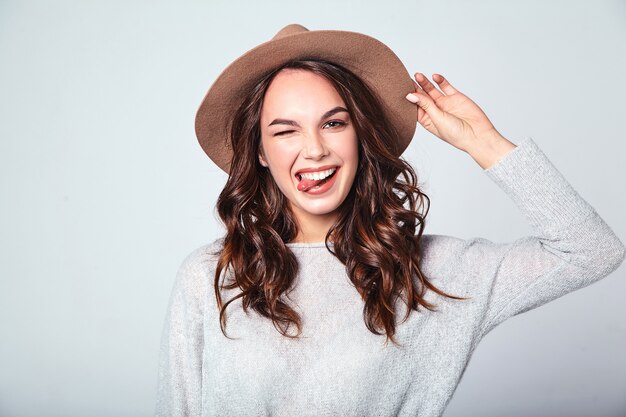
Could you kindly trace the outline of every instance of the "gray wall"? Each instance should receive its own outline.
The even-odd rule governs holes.
[[[624,1],[486,1],[390,2],[286,1],[254,2],[156,2],[0,1],[0,416],[146,416],[152,414],[160,333],[175,272],[187,253],[223,234],[212,208],[226,177],[202,153],[193,131],[194,112],[212,81],[228,63],[250,48],[272,37],[283,26],[297,21],[311,29],[341,29],[367,33],[390,45],[412,72],[441,72],[459,89],[479,104],[502,134],[514,142],[530,135],[584,198],[589,201],[623,240],[626,236],[624,179],[626,70],[626,6]],[[601,282],[507,321],[487,336],[477,350],[445,416],[617,416],[626,414],[626,313],[622,299],[626,289],[624,265]],[[509,241],[532,232],[510,199],[487,178],[472,158],[418,127],[415,139],[404,156],[414,164],[432,201],[427,232]]]

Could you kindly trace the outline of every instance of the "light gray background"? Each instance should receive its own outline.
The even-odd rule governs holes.
[[[192,130],[195,112],[208,87],[226,65],[247,50],[272,37],[284,25],[296,22],[313,29],[341,29],[367,33],[388,44],[412,72],[439,72],[480,105],[501,133],[515,143],[530,135],[577,190],[624,240],[626,233],[624,180],[626,69],[626,6],[624,1],[480,1],[443,1],[347,2],[333,1],[299,2],[291,1],[253,2],[91,2],[71,1],[37,2],[0,1],[0,377],[0,416],[147,416],[153,412],[160,333],[177,266],[189,252],[223,234],[212,208],[226,177],[204,156]],[[626,416],[626,352],[625,266],[602,281],[510,320],[491,332],[478,348],[444,416]],[[516,207],[469,156],[443,142],[418,125],[416,137],[404,156],[414,164],[432,201],[426,232],[469,238],[479,236],[502,242],[533,233]]]

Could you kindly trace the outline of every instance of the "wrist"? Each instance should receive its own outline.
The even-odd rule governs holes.
[[[497,131],[490,135],[479,141],[476,141],[472,147],[466,151],[481,167],[484,171],[494,165],[507,154],[517,147],[516,145],[508,140]]]

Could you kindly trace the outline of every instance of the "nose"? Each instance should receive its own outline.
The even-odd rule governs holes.
[[[308,159],[318,160],[329,154],[329,151],[324,141],[324,138],[318,133],[314,133],[305,136],[303,146],[303,156]]]

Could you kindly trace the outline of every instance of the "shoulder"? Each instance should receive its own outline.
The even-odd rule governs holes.
[[[207,294],[207,290],[214,279],[215,267],[221,250],[223,246],[223,238],[218,238],[211,242],[195,248],[188,253],[179,265],[174,286],[174,293],[189,301],[195,301],[200,304],[201,299]]]
[[[458,261],[458,256],[492,256],[494,251],[499,248],[504,248],[507,244],[499,244],[482,237],[474,237],[466,239],[453,236],[434,234],[423,234],[420,243],[420,251],[423,258],[432,261],[443,259],[449,259],[451,255],[455,256]]]
[[[186,255],[179,267],[179,272],[188,271],[209,270],[213,267],[219,256],[219,254],[223,247],[223,238],[218,238],[213,241],[195,248]]]
[[[423,234],[420,243],[421,267],[435,276],[442,275],[453,275],[463,271],[470,272],[490,267],[500,259],[506,252],[510,245],[504,244],[499,244],[482,237],[474,237],[466,239],[453,236],[434,234]]]
[[[429,264],[448,263],[452,259],[458,260],[461,255],[466,252],[468,247],[472,245],[475,239],[467,240],[453,236],[437,234],[423,234],[420,241],[420,254],[423,262]]]
[[[441,255],[441,250],[449,250],[453,249],[456,250],[463,245],[464,240],[460,238],[452,236],[437,234],[423,234],[420,241],[420,249],[423,256],[429,258],[435,258]]]

